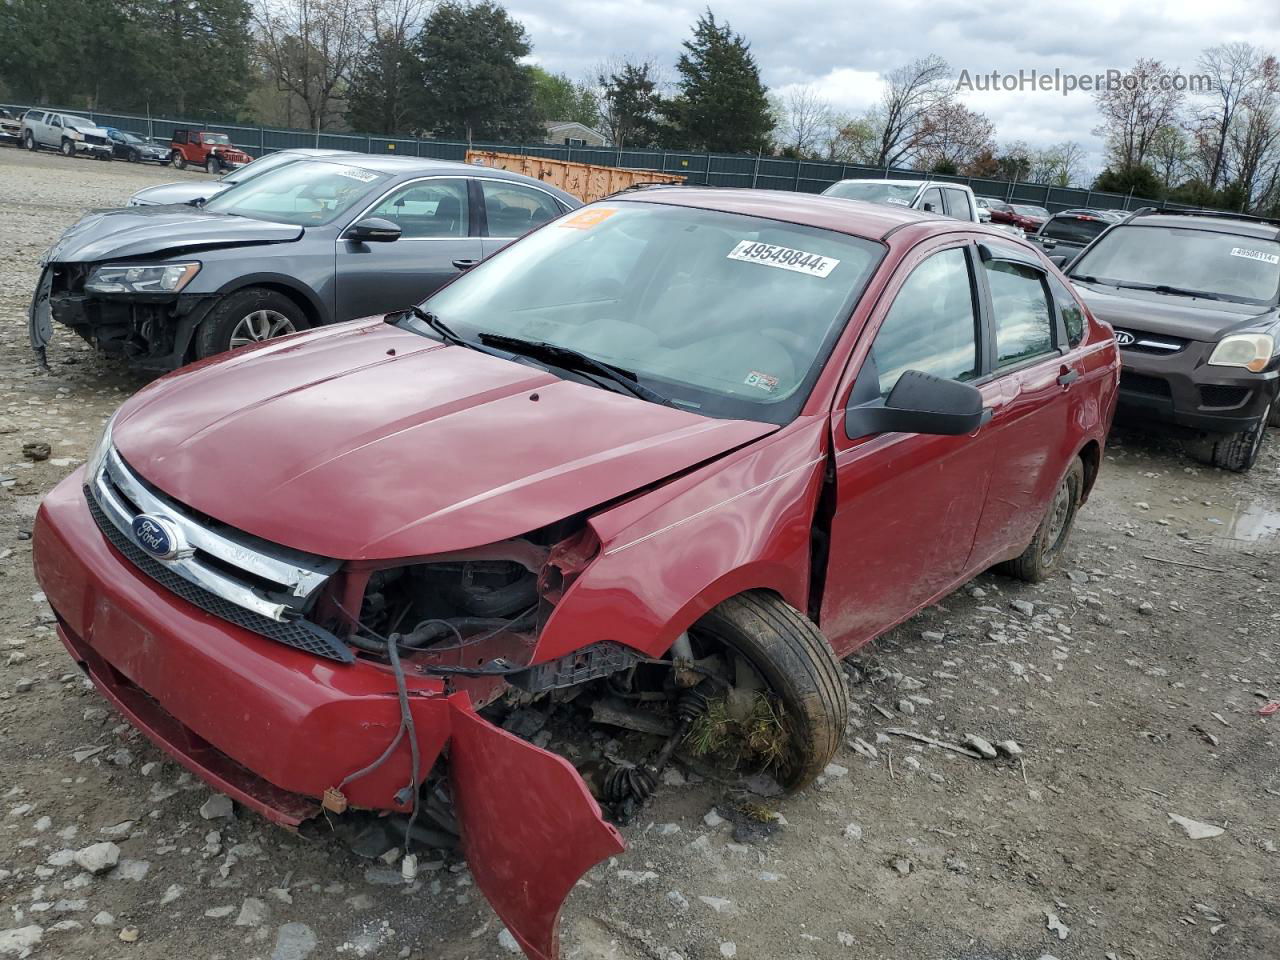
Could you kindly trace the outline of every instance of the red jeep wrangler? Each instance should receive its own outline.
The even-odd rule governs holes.
[[[173,165],[181,170],[191,165],[203,167],[209,174],[218,174],[224,171],[234,169],[252,162],[252,157],[232,145],[227,134],[206,131],[179,129],[173,131],[171,143],[171,158]]]

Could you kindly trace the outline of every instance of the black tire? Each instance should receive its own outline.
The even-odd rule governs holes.
[[[185,158],[180,151],[174,150],[171,154],[171,162],[174,167],[179,170],[184,170],[186,167],[186,162]]]
[[[23,143],[27,150],[38,153],[39,147],[31,130],[25,130],[23,137]]]
[[[1269,426],[1273,427],[1280,428],[1280,400],[1273,400],[1267,422]]]
[[[1277,404],[1273,402],[1261,415],[1256,426],[1250,430],[1227,434],[1206,434],[1184,445],[1188,453],[1199,462],[1225,470],[1240,473],[1248,472],[1256,463],[1266,437],[1267,423],[1273,423]]]
[[[130,163],[141,163],[142,158],[139,150],[134,149],[129,152],[128,159]]]
[[[216,155],[211,155],[206,159],[205,166],[205,172],[211,175],[217,175],[221,170],[221,165]]]
[[[730,648],[748,661],[783,707],[790,732],[790,763],[779,782],[788,790],[802,789],[822,773],[840,745],[848,719],[848,702],[842,671],[826,638],[808,618],[773,594],[757,590],[728,599],[707,613],[690,632],[697,641],[713,640]]]
[[[74,144],[70,139],[65,138],[61,140],[60,151],[63,156],[71,158],[75,158],[76,150]]]
[[[1069,540],[1076,514],[1083,496],[1085,480],[1084,464],[1081,459],[1076,458],[1061,481],[1029,546],[1020,556],[998,566],[1000,572],[1029,583],[1043,582],[1053,573]]]
[[[258,313],[276,314],[285,319],[292,328],[261,339],[268,339],[307,329],[311,327],[304,313],[293,300],[279,292],[257,287],[251,287],[236,292],[223,299],[200,324],[196,331],[195,350],[197,358],[201,359],[233,349],[233,336],[242,323]]]

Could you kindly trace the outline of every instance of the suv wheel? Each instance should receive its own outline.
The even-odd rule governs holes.
[[[29,151],[36,152],[38,151],[38,145],[31,130],[26,130],[23,137],[24,145]]]
[[[248,288],[229,295],[206,317],[197,330],[196,345],[197,357],[201,359],[230,350],[308,329],[310,325],[302,312],[290,298],[278,292],[261,288]]]
[[[1274,423],[1277,404],[1273,401],[1261,415],[1256,426],[1250,430],[1229,434],[1208,434],[1186,444],[1187,451],[1196,460],[1221,469],[1239,473],[1247,472],[1255,465],[1264,442],[1268,423]]]
[[[205,166],[205,171],[209,174],[214,175],[219,173],[221,169],[221,165],[218,159],[215,155],[211,155],[206,159]]]
[[[74,144],[70,139],[65,138],[61,141],[60,152],[67,157],[74,157],[76,152]]]
[[[826,638],[808,618],[770,592],[753,591],[726,600],[703,616],[688,632],[697,655],[727,654],[734,692],[742,693],[745,685],[777,705],[777,718],[781,723],[783,758],[773,771],[780,784],[790,791],[804,787],[821,774],[840,744],[848,719],[848,700],[842,670]]]
[[[1084,490],[1085,475],[1083,462],[1077,457],[1060,483],[1031,543],[1019,557],[999,565],[1000,572],[1029,583],[1039,583],[1048,578],[1055,568],[1068,541]]]
[[[186,161],[184,156],[178,149],[171,152],[171,161],[174,167],[180,170],[186,169]]]

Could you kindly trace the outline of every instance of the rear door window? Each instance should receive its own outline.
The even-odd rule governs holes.
[[[551,196],[539,190],[519,184],[482,179],[481,185],[485,206],[489,236],[496,238],[513,238],[518,237],[560,215],[563,211]]]
[[[878,331],[859,381],[868,373],[878,378],[879,396],[887,396],[904,372],[914,370],[960,381],[973,380],[978,374],[977,318],[971,269],[965,248],[953,248],[934,254],[915,267],[898,291]]]
[[[991,297],[996,349],[996,364],[998,368],[1009,367],[1054,351],[1054,323],[1043,273],[1029,266],[1007,260],[991,259],[984,264],[987,282]]]

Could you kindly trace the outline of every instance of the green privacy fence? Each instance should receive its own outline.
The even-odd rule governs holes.
[[[836,181],[852,178],[920,179],[921,172],[903,168],[886,168],[859,164],[745,155],[544,144],[513,144],[474,142],[472,147],[569,161],[656,171],[685,176],[688,183],[818,193]],[[226,133],[235,145],[256,157],[282,149],[313,147],[459,161],[466,159],[467,142],[353,133],[338,133],[227,124],[58,108],[38,107],[88,118],[101,126],[113,127],[167,144],[175,128],[194,128]],[[1183,209],[1195,208],[1151,198],[1026,182],[957,176],[929,175],[931,179],[968,184],[977,195],[1042,206],[1053,212],[1076,207],[1128,210],[1154,205]],[[18,105],[0,104],[16,113],[29,108]]]

